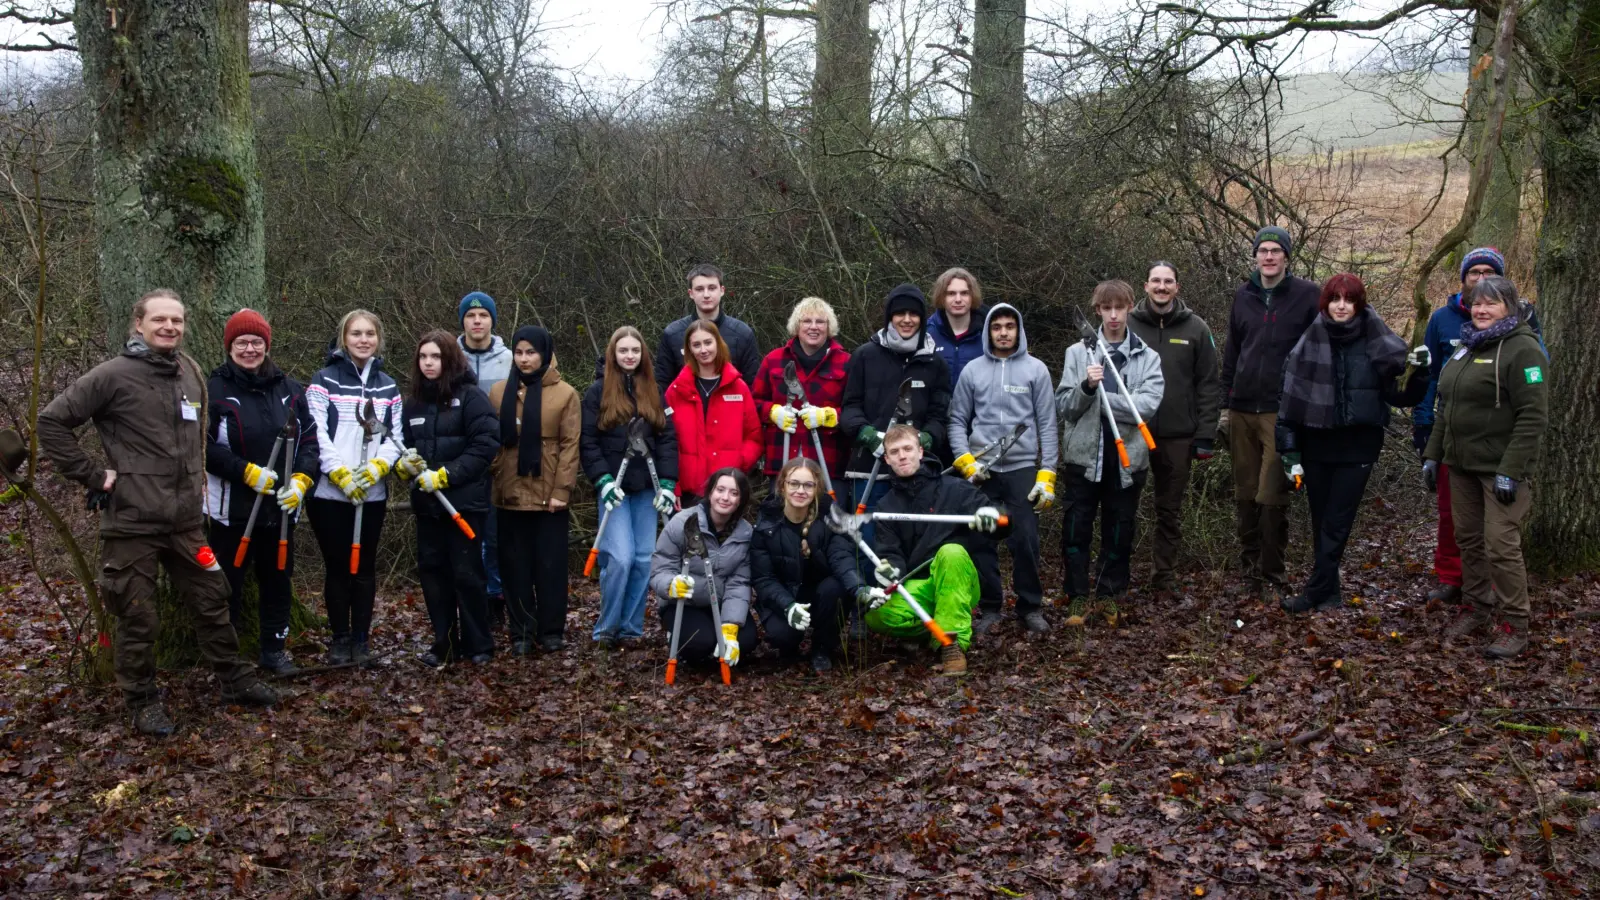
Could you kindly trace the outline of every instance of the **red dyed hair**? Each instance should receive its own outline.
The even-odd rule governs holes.
[[[1326,314],[1329,306],[1334,298],[1342,295],[1355,304],[1358,314],[1368,306],[1365,285],[1359,277],[1350,273],[1339,273],[1329,278],[1323,285],[1319,305],[1320,311]]]

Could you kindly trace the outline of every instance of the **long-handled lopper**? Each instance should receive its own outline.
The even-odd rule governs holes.
[[[299,426],[293,403],[290,403],[284,429],[284,440],[288,450],[284,461],[283,484],[287,485],[292,475],[294,467],[295,450],[299,441]],[[291,514],[287,511],[281,511],[276,562],[278,571],[286,570],[289,541],[289,534]]]
[[[1131,463],[1106,390],[1103,386],[1096,391],[1099,396],[1108,427],[1110,428],[1121,465],[1125,469],[1131,468]],[[1099,334],[1080,314],[1082,340],[1091,360],[1095,358],[1099,345]],[[1128,399],[1131,408],[1132,402],[1131,395]]]
[[[860,534],[860,516],[850,516],[835,506],[830,512],[827,520],[829,528],[838,534],[849,536],[876,570],[882,561]],[[949,646],[953,641],[937,622],[932,619],[903,584],[907,576],[901,576],[887,587],[896,592],[941,645]]]
[[[233,564],[235,568],[243,568],[254,529],[265,494],[257,492],[244,530],[235,554]],[[293,420],[293,411],[290,410],[289,417],[275,439],[263,470],[269,472],[273,472],[280,453],[283,449],[290,429],[289,422]]]
[[[921,513],[898,513],[874,512],[853,514],[845,513],[839,510],[833,510],[839,520],[846,521],[857,528],[872,521],[970,525],[973,519],[972,515]],[[1009,517],[1003,514],[997,517],[997,526],[1006,528],[1009,524]]]
[[[731,669],[726,656],[726,639],[723,633],[720,606],[712,561],[709,551],[699,527],[699,515],[686,517],[685,524],[685,556],[692,554],[700,557],[708,583],[710,606],[716,640],[716,650],[719,660],[722,680],[725,685],[731,685]]]
[[[972,453],[974,462],[988,459],[989,461],[978,469],[978,473],[986,471],[998,463],[1026,432],[1029,427],[1028,423],[1018,422],[1011,431],[992,441]],[[942,471],[941,475],[954,475],[958,468],[953,465]]]
[[[803,385],[799,378],[794,361],[787,360],[784,369],[784,382],[789,404],[793,406],[797,403],[803,408],[809,404]],[[821,438],[817,430],[808,426],[821,475],[824,489],[832,499],[836,499],[823,452]],[[788,454],[787,447],[788,436],[785,432],[785,462]]]
[[[673,685],[675,681],[682,626],[682,621],[685,598],[676,598],[673,625],[670,634],[670,647],[665,679],[666,685]],[[686,550],[683,555],[680,568],[680,575],[687,577],[689,573],[689,564],[692,554]],[[691,518],[695,525],[695,533],[698,538],[698,522]],[[686,536],[689,522],[686,522]]]
[[[630,461],[640,455],[648,456],[644,451],[643,429],[649,426],[642,417],[634,417],[626,426],[627,443],[615,482],[620,490]],[[584,577],[592,577],[597,563],[601,539],[607,526],[612,509],[606,508],[602,515],[593,544],[586,560],[584,571]],[[653,470],[653,459],[649,463]]]
[[[362,430],[362,443],[358,470],[365,467],[368,461],[370,444],[378,429],[377,417],[373,401],[369,398],[362,409],[359,420]],[[351,575],[358,574],[361,548],[363,515],[365,503],[363,499],[355,501],[354,527],[349,570]]]
[[[912,413],[912,379],[904,379],[899,386],[896,403],[885,431],[896,424],[909,423]],[[862,497],[855,510],[858,515],[866,511],[868,498],[872,495],[883,461],[883,456],[880,451],[876,456]]]
[[[1109,370],[1121,394],[1127,398],[1129,407],[1133,414],[1142,438],[1148,450],[1154,451],[1157,445],[1147,424],[1138,410],[1137,406],[1122,377],[1118,368],[1112,359],[1110,349],[1100,332],[1094,328],[1080,312],[1079,316],[1086,343],[1091,335],[1095,344],[1090,348],[1091,354],[1097,351],[1103,361],[1105,368]],[[1129,467],[1124,453],[1123,467]],[[1107,403],[1109,415],[1109,400]]]
[[[476,538],[475,532],[442,491],[434,491],[433,496],[469,541]],[[385,439],[393,442],[403,456],[409,451],[404,445],[400,438],[395,435],[391,424],[385,423]]]

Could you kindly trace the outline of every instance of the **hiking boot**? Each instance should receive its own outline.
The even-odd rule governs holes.
[[[1002,613],[998,610],[986,609],[981,612],[979,617],[973,626],[974,636],[982,636],[1002,622],[1003,618]]]
[[[1285,591],[1283,585],[1268,580],[1260,589],[1260,601],[1265,607],[1281,606],[1285,598]]]
[[[540,639],[539,643],[541,648],[544,652],[551,653],[559,652],[564,649],[564,638],[557,636],[547,636]]]
[[[942,666],[942,671],[945,676],[963,675],[967,673],[967,658],[957,642],[953,642],[941,648],[940,653],[940,662]]]
[[[1342,599],[1337,596],[1325,597],[1316,601],[1304,593],[1291,598],[1285,599],[1280,602],[1280,608],[1289,613],[1300,614],[1311,612],[1319,612],[1336,608],[1342,605]]]
[[[1100,597],[1095,606],[1095,613],[1102,617],[1106,626],[1110,628],[1116,628],[1120,618],[1120,612],[1117,597]]]
[[[595,640],[598,649],[604,652],[610,652],[617,649],[618,645],[618,636],[608,633],[599,636]]]
[[[172,734],[175,729],[175,725],[160,702],[154,702],[137,709],[132,715],[132,724],[138,733],[154,737],[166,737]]]
[[[1508,622],[1501,622],[1495,629],[1495,640],[1483,650],[1483,655],[1490,659],[1511,659],[1521,654],[1528,645],[1527,625],[1518,626]]]
[[[436,670],[445,668],[445,660],[438,654],[430,649],[417,658],[422,665]]]
[[[325,664],[330,666],[345,665],[352,662],[350,637],[346,636],[336,636],[329,643],[325,657]]]
[[[1459,604],[1461,600],[1461,586],[1439,583],[1427,594],[1425,599],[1429,603],[1438,602],[1446,604]]]
[[[825,652],[815,652],[811,654],[810,663],[813,672],[819,675],[831,671],[833,664],[830,655]]]
[[[1089,612],[1089,604],[1086,598],[1080,596],[1072,598],[1069,605],[1069,614],[1065,624],[1071,627],[1085,627]]]
[[[526,657],[534,654],[534,642],[526,639],[520,639],[512,642],[511,647],[511,652],[514,657]]]
[[[279,700],[279,695],[273,688],[258,679],[252,679],[241,687],[224,689],[222,693],[222,701],[226,704],[248,705],[268,707],[276,704]]]
[[[474,655],[469,658],[469,662],[475,665],[487,665],[493,661],[493,655],[489,653],[482,653]]]
[[[1154,594],[1175,593],[1178,589],[1178,581],[1172,573],[1166,572],[1152,576],[1148,589]]]
[[[283,650],[261,654],[258,663],[260,669],[273,675],[281,677],[296,674],[299,670],[288,653]]]
[[[375,657],[370,651],[368,642],[364,640],[355,640],[350,644],[350,661],[359,667],[369,667],[374,664]]]
[[[1043,634],[1048,632],[1050,627],[1041,611],[1035,610],[1024,615],[1021,619],[1023,627],[1026,632],[1037,634]]]
[[[1491,624],[1491,618],[1488,613],[1471,606],[1458,606],[1456,617],[1444,631],[1443,639],[1446,644],[1466,640],[1476,636]]]

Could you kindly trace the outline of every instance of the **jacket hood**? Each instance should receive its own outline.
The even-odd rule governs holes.
[[[774,489],[760,504],[757,511],[757,529],[763,529],[779,524],[784,518],[785,501],[782,495],[782,489],[778,485],[774,476]],[[834,501],[822,489],[819,481],[819,511],[817,521],[822,521],[829,515]]]
[[[1126,330],[1125,340],[1127,347],[1126,353],[1130,357],[1136,353],[1142,352],[1148,349],[1148,345],[1130,328]],[[1097,331],[1108,346],[1114,343],[1104,335],[1103,326]]]
[[[259,385],[271,385],[280,382],[287,376],[267,356],[256,373],[248,373],[238,367],[230,361],[220,364],[209,373],[210,377],[220,378],[231,383],[240,381],[241,376]]]
[[[1464,296],[1462,292],[1458,292],[1449,296],[1447,301],[1447,305],[1468,319],[1471,317],[1470,310],[1464,305]]]
[[[1131,316],[1146,324],[1154,326],[1175,326],[1189,319],[1193,314],[1182,298],[1175,298],[1170,311],[1166,314],[1162,314],[1156,311],[1152,302],[1146,297],[1137,304],[1132,312]]]
[[[936,342],[924,323],[923,327],[919,331],[919,335],[917,347],[910,355],[917,356],[930,356],[936,353]],[[891,353],[900,353],[886,343],[887,335],[892,326],[887,326],[872,335],[871,341]]]
[[[465,335],[457,335],[457,342],[464,353],[495,356],[510,352],[503,339],[497,335],[492,335],[489,347],[480,350],[468,347],[465,342]]]
[[[917,491],[924,482],[937,480],[942,477],[942,468],[937,461],[925,453],[922,463],[918,470],[907,478],[894,477],[891,489]]]
[[[1006,303],[999,303],[989,309],[983,320],[982,329],[982,344],[985,355],[990,358],[997,360],[1002,359],[993,353],[991,348],[989,327],[991,318],[1001,312],[1007,312],[1015,316],[1018,326],[1018,336],[1017,347],[1008,359],[1019,359],[1028,355],[1028,346],[1023,318],[1020,310]]]

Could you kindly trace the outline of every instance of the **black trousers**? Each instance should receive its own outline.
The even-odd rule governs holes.
[[[839,614],[845,592],[841,582],[829,575],[819,583],[810,583],[803,585],[797,595],[797,603],[810,604],[811,626],[813,631],[812,652],[832,654],[838,650],[840,642],[840,627]],[[783,611],[763,606],[760,612],[760,619],[767,643],[785,655],[793,655],[799,652],[805,633],[788,625]]]
[[[369,501],[364,504],[361,540],[362,547],[357,574],[351,574],[349,567],[356,506],[348,501],[312,497],[307,501],[313,529],[325,565],[324,598],[333,637],[365,641],[370,632],[376,593],[375,564],[386,511],[386,501]]]
[[[1017,595],[1016,612],[1019,617],[1041,609],[1043,592],[1039,571],[1040,548],[1038,516],[1027,497],[1036,482],[1037,468],[1029,468],[1003,473],[994,473],[979,486],[983,493],[1008,515],[1011,529],[1006,541],[1013,563],[1013,587]],[[979,553],[973,555],[980,581],[980,608],[984,611],[1000,612],[1004,603],[997,542],[985,542]]]
[[[1141,471],[1133,474],[1133,483],[1125,489],[1120,486],[1120,472],[1112,455],[1104,469],[1102,482],[1088,481],[1081,466],[1065,466],[1064,499],[1067,505],[1064,522],[1062,544],[1065,572],[1065,593],[1071,598],[1088,596],[1090,589],[1090,557],[1096,513],[1098,508],[1101,528],[1101,545],[1096,571],[1095,592],[1101,597],[1112,597],[1124,592],[1129,588],[1131,555],[1133,549],[1139,497],[1147,472]]]
[[[568,585],[567,572],[570,511],[530,511],[495,509],[494,515],[498,522],[498,545],[499,569],[509,616],[511,638],[516,641],[563,637],[568,607]]]
[[[1313,570],[1303,593],[1314,601],[1341,597],[1340,565],[1372,468],[1371,463],[1331,463],[1303,462],[1304,478],[1310,506],[1314,538],[1314,561]]]
[[[462,517],[479,537],[468,539],[448,515],[415,515],[419,578],[434,634],[431,651],[442,660],[461,659],[494,651],[488,611],[487,579],[482,557],[482,528],[487,515],[485,511],[461,512]]]
[[[224,524],[208,518],[208,540],[230,584],[231,592],[229,607],[230,619],[236,632],[241,628],[243,616],[243,594],[247,573],[254,570],[258,591],[259,648],[261,654],[283,651],[288,635],[292,597],[292,577],[294,556],[292,527],[283,571],[277,569],[278,526],[269,528],[257,523],[242,567],[234,567],[234,558],[244,530],[243,524]]]
[[[682,618],[683,632],[679,647],[679,659],[691,662],[715,661],[718,635],[708,606],[693,606],[685,605]],[[739,625],[738,638],[742,657],[754,651],[757,636],[753,621],[748,617]],[[658,607],[658,613],[670,638],[671,627],[674,620],[676,601],[670,600],[663,606]]]

